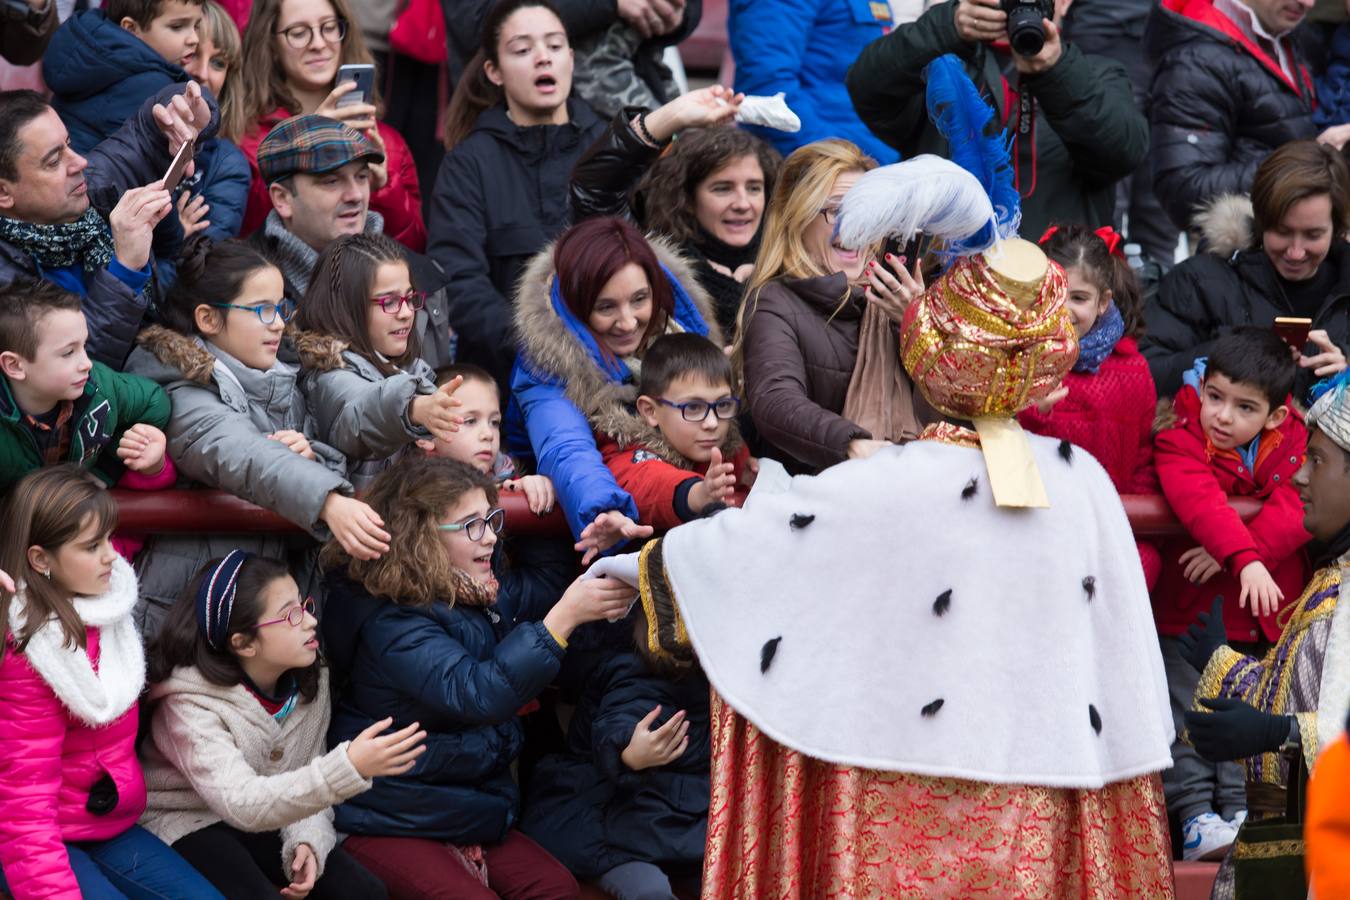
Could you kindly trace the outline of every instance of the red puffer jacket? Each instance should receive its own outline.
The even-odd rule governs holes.
[[[384,232],[418,254],[426,251],[427,232],[422,215],[420,189],[415,162],[405,141],[395,129],[383,122],[377,122],[378,131],[385,144],[388,182],[383,188],[372,193],[369,208],[384,217]],[[270,130],[293,113],[279,107],[271,113],[260,117],[253,128],[238,142],[249,163],[252,179],[240,237],[246,237],[261,227],[272,207],[267,185],[263,183],[257,161],[258,146]]]
[[[1303,509],[1292,480],[1306,455],[1307,431],[1301,415],[1293,410],[1280,427],[1262,434],[1254,472],[1248,469],[1236,451],[1215,449],[1200,426],[1200,398],[1195,388],[1187,384],[1174,399],[1175,425],[1158,433],[1155,440],[1155,467],[1166,499],[1190,536],[1171,539],[1162,548],[1164,568],[1152,600],[1159,633],[1168,636],[1182,635],[1200,612],[1208,609],[1216,595],[1225,597],[1224,614],[1229,640],[1252,642],[1262,636],[1275,641],[1281,633],[1277,615],[1258,617],[1238,605],[1241,590],[1236,576],[1252,561],[1264,562],[1290,605],[1298,598],[1309,573],[1302,547],[1311,538],[1302,525]],[[1179,556],[1199,543],[1224,567],[1205,584],[1192,584],[1185,579]],[[1226,501],[1233,496],[1258,497],[1265,503],[1253,521],[1245,524]]]
[[[1069,441],[1090,453],[1106,470],[1119,494],[1157,494],[1159,489],[1153,462],[1153,424],[1158,400],[1148,365],[1132,338],[1123,337],[1095,373],[1071,372],[1062,381],[1070,392],[1045,415],[1032,407],[1018,415],[1019,422],[1028,432]],[[1161,558],[1155,544],[1139,541],[1138,546],[1148,585],[1152,588],[1161,570]]]
[[[135,750],[138,698],[145,683],[145,664],[140,635],[132,617],[138,594],[136,578],[128,562],[116,559],[108,591],[100,597],[75,599],[75,612],[85,624],[86,648],[66,646],[63,632],[53,619],[37,628],[21,654],[7,633],[0,663],[0,863],[11,894],[17,899],[81,897],[64,842],[109,840],[133,826],[146,808],[146,788]],[[21,632],[26,608],[22,590],[10,603],[10,627]]]
[[[621,488],[633,497],[638,509],[640,524],[650,525],[660,533],[698,516],[688,509],[686,497],[690,488],[699,482],[706,471],[708,465],[690,466],[676,464],[675,459],[688,463],[662,440],[650,445],[627,443],[622,446],[612,438],[596,433],[597,444],[603,459]],[[733,505],[741,505],[748,493],[748,488],[744,486],[749,450],[742,444],[730,458],[737,484]]]

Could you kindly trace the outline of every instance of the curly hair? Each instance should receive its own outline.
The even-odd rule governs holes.
[[[768,143],[732,125],[690,129],[681,133],[679,137],[645,174],[635,190],[643,206],[644,225],[649,232],[666,235],[681,243],[691,241],[699,231],[695,214],[695,192],[699,184],[720,169],[746,156],[756,156],[763,174],[765,198],[771,196],[783,157]]]
[[[371,594],[402,605],[425,606],[441,600],[454,605],[457,599],[457,579],[437,526],[447,510],[472,490],[483,490],[490,505],[496,505],[498,497],[494,481],[470,465],[441,457],[407,458],[379,474],[364,499],[384,521],[384,529],[391,535],[390,550],[376,560],[354,560],[335,539],[330,540],[322,552],[321,563],[327,570],[346,566],[350,577],[364,586]]]

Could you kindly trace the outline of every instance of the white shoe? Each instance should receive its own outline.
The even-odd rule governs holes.
[[[1215,860],[1223,857],[1236,838],[1237,830],[1235,825],[1222,819],[1217,813],[1209,812],[1188,819],[1183,825],[1183,859],[1187,861],[1206,860]]]
[[[1235,814],[1232,819],[1228,820],[1235,830],[1239,830],[1246,819],[1248,814],[1246,809],[1244,809]]]

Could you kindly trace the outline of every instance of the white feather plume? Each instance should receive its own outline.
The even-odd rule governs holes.
[[[890,237],[896,237],[902,245],[920,232],[948,241],[957,241],[970,237],[992,222],[996,223],[995,212],[986,190],[975,176],[958,165],[935,155],[920,155],[908,160],[875,169],[864,174],[843,198],[836,223],[837,240],[844,248],[861,249]],[[977,252],[988,247],[971,247],[970,251]]]

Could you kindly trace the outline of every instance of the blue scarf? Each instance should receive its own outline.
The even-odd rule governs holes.
[[[1095,374],[1106,359],[1112,352],[1124,334],[1124,319],[1112,301],[1106,311],[1097,320],[1087,334],[1079,340],[1079,357],[1071,369],[1075,372]]]
[[[588,326],[577,318],[568,307],[561,294],[559,281],[555,274],[551,282],[550,295],[552,308],[566,326],[581,342],[598,367],[614,382],[623,383],[630,377],[630,371],[622,360],[602,350]],[[673,318],[685,330],[706,337],[708,333],[708,326],[701,316],[695,303],[674,275],[662,264],[661,269],[667,279],[673,294],[674,303]]]

